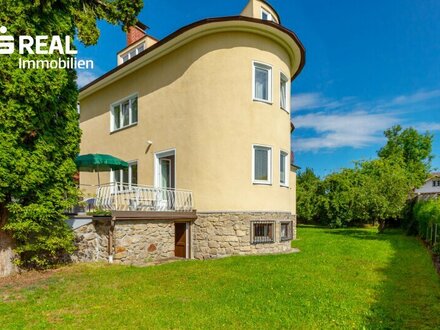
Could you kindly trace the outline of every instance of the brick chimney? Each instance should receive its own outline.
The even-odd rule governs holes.
[[[142,38],[146,36],[145,30],[149,28],[144,24],[139,21],[135,24],[135,25],[129,28],[127,34],[126,33],[127,39],[127,46],[128,46],[134,43]]]

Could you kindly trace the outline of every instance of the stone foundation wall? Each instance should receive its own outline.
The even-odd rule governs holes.
[[[291,252],[291,240],[281,241],[281,222],[292,221],[293,239],[296,239],[296,217],[288,213],[198,213],[198,217],[192,226],[193,248],[193,254],[195,259],[203,259],[236,255],[258,254]],[[275,235],[273,243],[265,243],[253,244],[251,241],[251,225],[253,221],[274,221],[275,225]]]
[[[148,262],[174,257],[174,247],[175,241],[174,222],[168,220],[160,221],[136,220],[134,221],[116,221],[114,234],[115,242],[115,247],[114,262],[125,264],[144,264]]]
[[[241,213],[199,213],[197,218],[190,226],[191,257],[198,259],[214,258],[235,255],[258,254],[291,252],[291,240],[281,241],[281,222],[292,221],[293,240],[296,238],[296,217],[288,213]],[[113,235],[113,257],[114,263],[133,265],[141,265],[146,263],[174,257],[175,241],[174,220],[116,220]],[[71,258],[77,262],[108,261],[108,238],[110,227],[110,219],[102,220],[95,220],[91,223],[75,229],[77,251]],[[255,244],[251,243],[251,226],[253,221],[274,221],[274,242]]]
[[[80,227],[74,230],[75,234],[76,234],[75,243],[77,250],[72,257],[73,262],[85,262],[108,261],[108,235],[110,227],[110,219],[106,220],[96,221]]]
[[[115,221],[115,226],[113,234],[114,258],[114,263],[125,264],[143,264],[153,261],[170,258],[174,256],[174,221],[168,221],[134,220],[136,221]],[[72,257],[73,261],[78,262],[85,262],[108,261],[108,239],[110,227],[110,218],[105,221],[94,221],[75,230],[77,251]]]

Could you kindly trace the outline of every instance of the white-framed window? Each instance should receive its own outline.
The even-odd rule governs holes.
[[[269,102],[270,104],[272,101],[272,67],[268,65],[256,62],[253,62],[253,99],[257,101]]]
[[[122,56],[121,54],[122,63],[126,62],[127,61],[140,53],[145,49],[144,43],[141,43],[141,44],[124,54]]]
[[[117,191],[126,190],[130,189],[132,185],[136,185],[138,182],[138,166],[137,162],[130,162],[128,168],[120,170],[115,170],[110,173],[112,173],[111,182],[115,184],[115,190]]]
[[[279,159],[280,165],[280,185],[288,187],[289,185],[288,173],[289,165],[289,160],[288,153],[283,151],[280,151],[280,161]]]
[[[138,121],[138,99],[137,95],[125,99],[117,102],[111,105],[111,125],[110,129],[112,132],[123,128],[129,126],[136,124]]]
[[[433,187],[437,187],[435,186],[440,187],[440,181],[435,181],[434,179],[433,183]]]
[[[261,8],[261,18],[262,20],[273,21],[273,19],[272,14],[263,8]]]
[[[289,96],[288,90],[289,82],[287,77],[282,72],[280,75],[280,108],[288,112],[289,112],[288,96]]]
[[[253,145],[253,161],[252,182],[255,184],[272,184],[272,148],[267,146]]]

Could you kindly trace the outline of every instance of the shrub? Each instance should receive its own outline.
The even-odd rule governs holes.
[[[436,223],[440,225],[440,199],[433,199],[435,200],[421,201],[416,203],[413,212],[415,221],[416,219],[419,236],[426,240],[427,236],[428,229],[431,225]]]

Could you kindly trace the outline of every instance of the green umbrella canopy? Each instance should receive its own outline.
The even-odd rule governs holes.
[[[81,155],[76,158],[75,162],[79,171],[91,172],[98,171],[96,172],[105,171],[125,169],[128,168],[128,163],[116,157],[110,155],[104,154],[88,154],[84,155]]]

